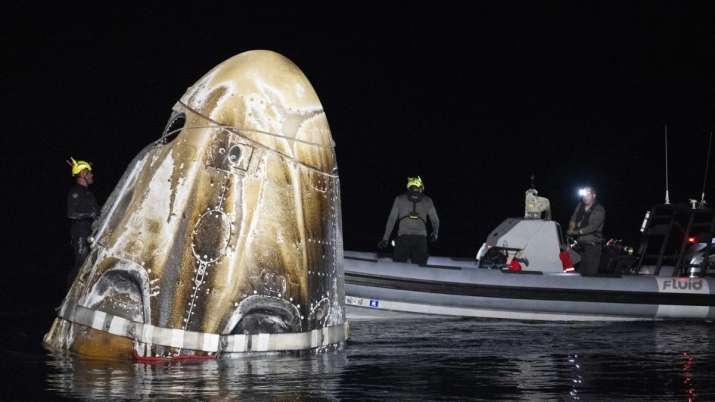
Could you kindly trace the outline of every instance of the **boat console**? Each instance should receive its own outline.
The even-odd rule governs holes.
[[[604,248],[599,274],[634,275],[647,275],[667,277],[702,277],[715,274],[715,241],[712,236],[715,231],[715,214],[712,209],[690,205],[659,204],[648,210],[641,226],[641,243],[636,253],[616,241],[609,241]],[[534,208],[534,194],[527,191],[525,218],[508,218],[490,232],[476,257],[480,268],[506,268],[511,260],[516,259],[521,263],[521,270],[548,273],[560,273],[565,268],[560,257],[564,252],[568,253],[573,263],[578,263],[580,257],[564,239],[561,227],[557,222],[541,218],[540,207]],[[549,205],[546,199],[540,205]]]

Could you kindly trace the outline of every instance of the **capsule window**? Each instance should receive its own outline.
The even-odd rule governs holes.
[[[173,112],[165,128],[160,141],[163,144],[167,144],[175,140],[178,135],[181,131],[185,125],[186,121],[186,117],[185,113],[179,113]]]
[[[237,144],[235,145],[234,145],[229,149],[228,156],[229,163],[234,166],[237,166],[240,160],[241,156],[241,150],[240,146]]]

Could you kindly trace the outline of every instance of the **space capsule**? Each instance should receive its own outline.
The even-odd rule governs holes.
[[[339,179],[332,135],[322,106],[316,92],[300,69],[284,56],[270,51],[248,51],[233,57],[215,67],[190,87],[175,105],[162,136],[138,153],[108,199],[95,225],[92,250],[82,266],[43,342],[47,348],[93,357],[155,359],[230,357],[234,353],[303,350],[339,344],[346,339],[348,330],[344,311],[343,254]]]

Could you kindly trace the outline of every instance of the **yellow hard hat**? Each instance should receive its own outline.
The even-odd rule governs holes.
[[[407,180],[407,187],[408,189],[413,186],[418,187],[423,189],[424,185],[421,178],[419,176],[415,177],[408,177]]]
[[[69,161],[66,162],[71,166],[72,177],[77,175],[82,171],[86,169],[87,170],[92,171],[92,168],[90,163],[86,161],[80,160],[78,161],[71,157]]]

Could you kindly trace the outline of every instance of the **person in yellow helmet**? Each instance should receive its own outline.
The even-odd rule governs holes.
[[[94,177],[91,164],[82,160],[76,160],[71,158],[66,162],[70,165],[72,175],[74,179],[74,183],[70,189],[67,198],[67,216],[70,221],[70,238],[72,247],[74,251],[74,263],[68,274],[67,283],[68,287],[71,285],[81,265],[89,253],[90,237],[94,221],[99,215],[99,207],[93,194],[88,187],[94,183]]]
[[[431,222],[432,229],[430,240],[434,242],[438,239],[439,219],[434,204],[431,198],[424,194],[424,185],[421,178],[417,177],[407,177],[407,192],[399,195],[395,199],[387,223],[383,238],[378,244],[378,248],[383,249],[387,247],[396,222],[399,222],[398,234],[393,255],[393,260],[399,262],[405,262],[409,259],[412,263],[423,265],[427,263],[428,256],[427,241],[427,219]]]

